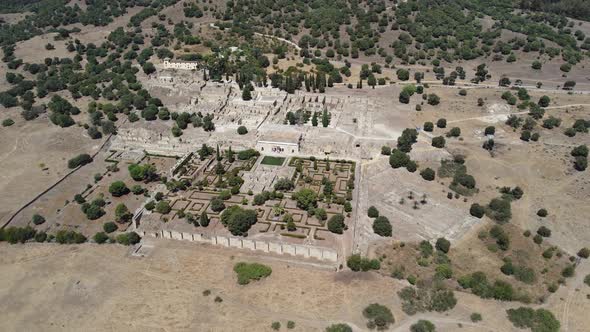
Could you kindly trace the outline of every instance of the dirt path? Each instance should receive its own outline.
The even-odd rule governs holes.
[[[264,34],[256,32],[254,32],[254,35],[266,38],[274,39],[288,44],[292,46],[298,51],[302,50],[301,49],[295,42],[279,37],[277,37],[273,35]],[[218,29],[220,28],[213,23],[209,23],[210,28]],[[207,22],[203,22],[201,23],[205,23]]]
[[[528,114],[530,111],[520,111],[522,112],[501,113],[491,114],[483,116],[473,117],[467,118],[448,121],[447,123],[455,123],[468,121],[475,120],[481,120],[492,119],[496,117],[501,121],[500,117],[513,115],[517,115]],[[545,110],[560,109],[571,107],[577,107],[590,106],[590,104],[567,104],[569,105],[552,106],[546,107]]]
[[[481,83],[477,84],[465,81],[456,81],[454,85],[445,85],[440,82],[442,81],[424,81],[424,80],[420,82],[423,84],[428,84],[432,87],[438,87],[458,89],[464,88],[467,89],[479,89],[483,88],[488,89],[490,88],[497,89],[511,90],[515,88],[525,88],[529,90],[538,92],[559,93],[567,94],[571,93],[576,94],[590,94],[590,90],[573,90],[553,89],[549,89],[537,88],[536,86],[526,85],[522,85],[500,86],[496,84],[483,84]],[[417,84],[417,81],[408,81],[404,82],[398,82],[394,83],[403,85],[410,84]]]
[[[0,157],[0,161],[2,161],[6,159],[12,154],[16,151],[19,146],[19,137],[16,137],[13,145],[11,150],[7,152]]]
[[[338,127],[335,127],[336,130],[358,139],[368,140],[393,141],[397,140],[397,137],[393,138],[394,137],[386,137],[366,136],[358,136],[343,129]]]
[[[287,40],[283,38],[277,37],[272,35],[257,33],[259,32],[255,32],[254,35],[260,36],[262,37],[274,39],[288,44],[292,46],[298,51],[302,50],[301,49],[297,44],[291,41]]]
[[[582,298],[585,293],[579,291],[581,288],[586,287],[584,283],[584,277],[590,273],[590,264],[589,264],[583,260],[576,268],[575,275],[573,279],[568,280],[567,292],[563,298],[562,304],[557,306],[560,311],[559,313],[555,312],[559,320],[560,320],[563,331],[567,332],[569,329],[572,305],[577,300]],[[554,294],[551,300],[556,300],[558,294]],[[552,303],[548,303],[542,307],[549,307]]]
[[[496,84],[481,84],[483,83],[476,84],[465,81],[456,81],[454,85],[445,85],[440,82],[442,81],[430,80],[423,80],[419,83],[415,79],[402,82],[394,82],[387,85],[378,85],[373,88],[376,89],[381,89],[389,87],[391,85],[398,85],[402,86],[411,84],[429,84],[430,87],[453,89],[492,89],[511,90],[515,88],[525,88],[532,91],[539,92],[566,94],[590,94],[590,90],[574,90],[552,89],[546,89],[538,88],[535,86],[525,85],[515,86],[517,85],[505,86],[500,86]],[[333,86],[346,86],[346,83],[337,83]]]
[[[557,109],[571,107],[577,107],[590,106],[590,104],[570,104],[566,105],[554,106],[549,106],[544,109]]]

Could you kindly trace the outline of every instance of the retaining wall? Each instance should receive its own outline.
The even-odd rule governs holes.
[[[336,263],[338,259],[338,255],[336,251],[332,249],[320,247],[304,245],[297,245],[275,242],[248,239],[236,237],[218,236],[209,237],[199,233],[192,233],[163,230],[155,232],[147,232],[139,230],[136,232],[142,236],[160,237],[159,238],[205,243],[227,247],[272,253],[284,255],[296,256],[306,258],[314,258],[320,260]]]

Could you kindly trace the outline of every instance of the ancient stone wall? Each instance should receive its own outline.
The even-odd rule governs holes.
[[[271,253],[301,257],[306,258],[312,258],[333,263],[337,263],[338,255],[336,251],[332,249],[305,245],[298,245],[283,243],[257,240],[253,240],[236,237],[218,236],[208,237],[203,234],[163,230],[156,232],[147,232],[139,230],[138,233],[142,236],[157,237],[167,239],[206,243],[219,246],[258,251],[265,253]]]
[[[187,164],[190,159],[192,158],[193,154],[193,152],[188,152],[190,153],[187,153],[178,160],[174,166],[170,169],[169,173],[169,177],[174,177],[180,168]]]

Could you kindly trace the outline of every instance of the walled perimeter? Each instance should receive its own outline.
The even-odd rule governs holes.
[[[194,242],[207,243],[227,247],[260,251],[264,253],[283,254],[287,254],[293,256],[299,256],[305,258],[311,258],[329,262],[336,263],[338,259],[338,255],[336,251],[332,249],[313,246],[264,241],[237,237],[217,236],[210,237],[202,234],[196,233],[183,232],[164,230],[153,232],[149,232],[138,230],[140,236],[145,236],[160,237],[165,239],[182,240]]]

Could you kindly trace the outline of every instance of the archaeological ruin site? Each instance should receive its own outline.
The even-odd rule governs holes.
[[[424,332],[588,332],[590,301],[590,179],[588,167],[590,137],[590,0],[1,0],[0,7],[0,311],[3,331],[278,331],[351,332],[369,331]]]

